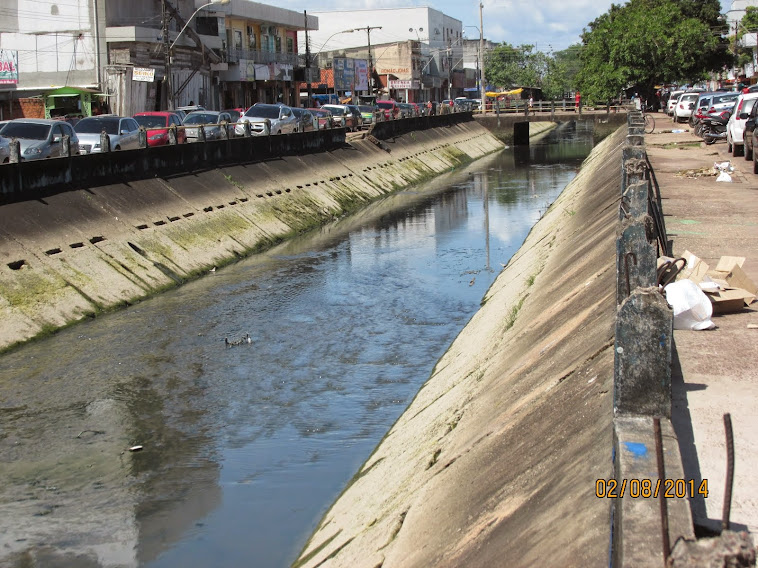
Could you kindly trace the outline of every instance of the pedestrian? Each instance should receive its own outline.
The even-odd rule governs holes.
[[[575,110],[578,114],[580,108],[581,100],[581,96],[579,91],[577,91],[575,97]]]
[[[528,113],[530,114],[534,114],[533,105],[534,99],[533,101],[533,96],[530,96],[529,100],[528,101]]]

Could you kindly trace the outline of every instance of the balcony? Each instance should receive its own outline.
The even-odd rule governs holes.
[[[248,60],[256,62],[254,63],[266,64],[270,63],[289,64],[295,67],[299,66],[299,59],[297,53],[281,53],[265,51],[251,50],[233,48],[227,50],[225,60],[229,63],[237,63],[241,60]]]

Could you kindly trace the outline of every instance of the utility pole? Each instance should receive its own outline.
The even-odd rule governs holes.
[[[305,34],[306,46],[306,75],[307,87],[308,101],[307,103],[309,107],[313,106],[312,95],[313,95],[312,88],[311,65],[311,58],[309,42],[308,29],[307,11],[304,11]]]
[[[174,110],[173,97],[171,81],[171,66],[170,53],[169,30],[168,28],[170,19],[168,9],[166,4],[167,0],[162,0],[162,25],[164,49],[164,61],[165,69],[164,88],[166,105],[164,106],[169,110]]]
[[[479,26],[480,34],[479,56],[480,64],[479,62],[480,76],[480,96],[482,108],[482,113],[486,112],[486,93],[485,70],[484,52],[483,29],[483,18],[482,14],[483,4],[481,1],[479,5],[480,17],[480,28]]]
[[[359,31],[366,30],[368,38],[368,69],[369,75],[368,80],[369,90],[369,94],[372,95],[374,94],[373,76],[373,66],[371,50],[370,35],[371,30],[378,29],[382,29],[382,26],[367,26],[363,28],[355,28],[354,31]]]

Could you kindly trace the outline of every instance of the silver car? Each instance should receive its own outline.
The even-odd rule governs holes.
[[[66,122],[60,120],[42,119],[15,119],[4,126],[0,133],[5,138],[18,140],[20,147],[20,160],[25,161],[57,157],[61,157],[63,148],[62,140],[64,135],[68,135],[70,139],[70,155],[79,154],[79,140],[72,126]]]
[[[298,120],[293,113],[291,108],[285,105],[257,103],[251,107],[239,118],[235,127],[235,131],[238,136],[244,135],[246,122],[250,124],[250,131],[253,136],[262,136],[272,134],[282,134],[295,132],[298,125]]]
[[[9,139],[0,136],[0,164],[4,164],[10,162],[10,143]]]
[[[206,141],[216,140],[222,138],[222,124],[226,122],[227,137],[233,137],[233,125],[230,114],[225,112],[202,110],[198,110],[189,113],[183,120],[187,142],[197,142],[199,137],[199,128],[201,124],[203,127]]]
[[[104,130],[109,137],[111,150],[122,150],[139,148],[139,124],[132,118],[113,115],[103,115],[84,118],[73,127],[79,138],[80,154],[98,153],[103,151],[101,147],[101,134]]]

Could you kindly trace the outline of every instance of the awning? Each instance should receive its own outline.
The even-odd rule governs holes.
[[[502,96],[511,96],[518,95],[522,93],[524,89],[522,88],[519,88],[508,91],[496,92],[489,91],[484,94],[488,97],[494,98]]]

